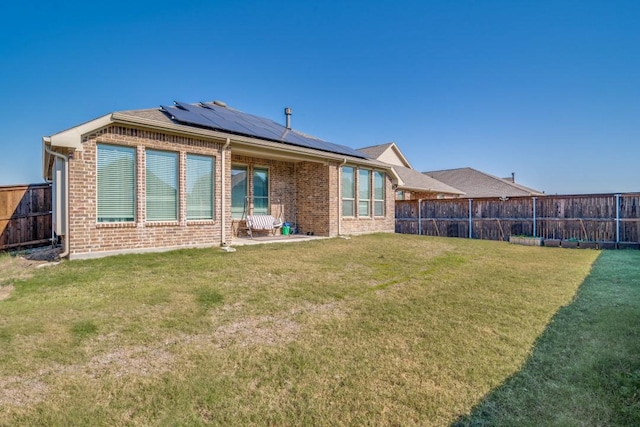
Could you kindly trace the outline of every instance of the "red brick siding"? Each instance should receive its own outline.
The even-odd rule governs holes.
[[[375,216],[367,217],[359,217],[358,210],[357,194],[359,175],[356,169],[355,177],[356,183],[356,188],[355,217],[343,217],[341,221],[341,234],[360,234],[376,232],[394,232],[395,228],[395,192],[392,188],[392,183],[390,177],[386,174],[385,187],[385,209],[384,216],[380,217]],[[339,199],[340,213],[342,208],[341,194]],[[373,201],[370,208],[373,214]],[[349,165],[358,168],[358,165]],[[373,184],[371,188],[373,194]]]
[[[221,206],[219,202],[221,187],[221,159],[220,150],[224,141],[209,141],[119,126],[111,126],[83,139],[83,151],[76,152],[69,165],[69,205],[70,211],[69,230],[70,258],[76,258],[104,253],[135,251],[148,249],[205,246],[215,246],[221,243]],[[96,147],[98,143],[135,147],[137,175],[136,192],[136,219],[134,223],[105,224],[97,222],[97,192]],[[153,149],[179,152],[180,200],[179,220],[175,222],[157,223],[145,223],[145,149]],[[184,191],[186,174],[185,163],[187,153],[200,154],[214,157],[215,165],[215,186],[216,198],[214,220],[202,221],[186,221],[186,195]],[[226,213],[227,237],[231,232],[231,223],[229,209]],[[230,200],[229,184],[227,182],[226,199]],[[230,155],[228,150],[226,164],[229,165]]]
[[[232,156],[229,147],[225,152],[225,171],[221,170],[221,149],[225,141],[200,139],[124,126],[110,126],[83,139],[83,151],[75,152],[69,163],[69,231],[70,258],[76,258],[122,252],[219,245],[221,241],[232,242],[233,224],[231,216],[231,185],[230,174],[232,162],[254,166],[268,167],[270,172],[270,197],[272,214],[279,214],[278,200],[283,204],[283,220],[296,224],[300,233],[313,233],[319,236],[332,236],[394,230],[394,193],[391,187],[391,180],[387,176],[385,191],[386,204],[384,217],[354,218],[341,218],[340,167],[339,163],[288,162],[236,155]],[[136,147],[136,222],[115,224],[97,223],[97,188],[96,143]],[[179,153],[179,221],[147,223],[145,209],[145,153],[147,149],[172,151]],[[215,219],[206,221],[186,221],[186,157],[188,153],[212,156],[215,160]],[[221,215],[223,202],[225,207],[225,231],[223,240]],[[226,177],[225,194],[220,194],[222,174]]]

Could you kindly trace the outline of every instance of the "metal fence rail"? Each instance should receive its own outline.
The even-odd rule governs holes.
[[[432,199],[401,201],[396,201],[396,232],[400,233],[450,237],[459,237],[507,241],[511,235],[522,235],[538,237],[551,240],[573,240],[601,242],[612,242],[618,244],[640,244],[640,193],[629,193],[625,194],[605,194],[502,198],[462,199]]]

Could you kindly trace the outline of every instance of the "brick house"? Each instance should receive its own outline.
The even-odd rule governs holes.
[[[340,235],[394,231],[394,190],[398,177],[391,165],[371,158],[351,148],[317,139],[291,129],[289,108],[285,125],[229,108],[222,102],[186,104],[176,102],[174,106],[151,109],[114,112],[64,131],[43,138],[43,177],[53,183],[53,228],[64,244],[64,256],[74,259],[94,257],[123,253],[168,250],[176,248],[230,246],[247,214],[280,215],[284,221],[293,223],[298,233],[332,237]]]

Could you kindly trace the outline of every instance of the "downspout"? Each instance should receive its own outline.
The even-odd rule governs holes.
[[[338,198],[337,196],[338,201],[337,205],[338,223],[338,236],[342,236],[341,228],[342,222],[342,216],[340,211],[342,202],[341,204],[342,196],[341,198],[342,190],[342,178],[341,173],[342,167],[346,164],[347,160],[345,157],[342,162],[338,167]]]
[[[70,252],[70,247],[69,242],[70,238],[69,233],[69,174],[68,165],[69,157],[62,154],[56,152],[48,148],[46,142],[43,145],[46,152],[52,156],[60,158],[64,162],[65,180],[65,201],[64,206],[65,228],[65,235],[63,251],[59,256],[60,258],[64,258],[68,256]],[[45,175],[45,181],[47,178]]]
[[[227,245],[226,238],[226,212],[225,208],[226,198],[226,190],[225,185],[226,181],[225,179],[226,175],[225,158],[225,150],[229,147],[230,143],[230,138],[226,138],[226,142],[221,149],[221,201],[221,242],[221,246],[224,247]]]

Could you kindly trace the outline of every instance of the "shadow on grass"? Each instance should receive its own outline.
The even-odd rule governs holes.
[[[524,425],[599,426],[603,425],[640,426],[640,251],[607,251],[601,253],[588,276],[580,287],[572,303],[558,311],[542,335],[538,339],[531,355],[520,370],[491,392],[468,414],[457,419],[451,426],[501,426]]]

